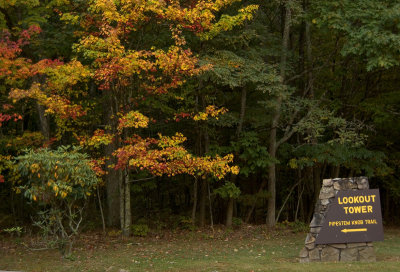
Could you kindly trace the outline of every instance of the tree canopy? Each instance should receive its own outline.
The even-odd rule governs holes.
[[[175,218],[183,218],[194,225],[224,223],[231,227],[232,222],[265,223],[272,228],[280,219],[309,222],[323,178],[369,176],[373,187],[381,188],[385,216],[398,212],[400,192],[398,177],[399,137],[397,75],[399,64],[399,1],[339,1],[287,0],[283,1],[231,0],[82,0],[23,1],[15,0],[0,3],[0,194],[3,199],[0,215],[11,215],[12,219],[3,226],[28,224],[30,217],[21,212],[28,207],[32,214],[65,209],[74,201],[85,209],[70,212],[109,226],[117,226],[128,236],[134,223],[143,220],[150,226],[162,221],[170,228]],[[79,223],[70,233],[58,233],[71,239],[78,230]],[[84,215],[89,204],[97,212]]]

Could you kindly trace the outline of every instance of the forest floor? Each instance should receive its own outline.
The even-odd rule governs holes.
[[[0,270],[37,271],[43,272],[48,271],[99,271],[116,272],[139,271],[207,271],[211,272],[230,271],[361,271],[400,271],[400,228],[385,228],[385,241],[374,243],[377,259],[376,263],[325,263],[299,264],[298,253],[304,244],[306,232],[296,232],[292,229],[282,228],[272,232],[267,231],[265,226],[253,226],[247,225],[235,230],[216,227],[214,231],[208,230],[182,231],[153,233],[144,238],[125,238],[105,236],[100,233],[93,232],[81,234],[75,245],[72,259],[62,259],[58,250],[46,250],[36,251],[27,247],[33,238],[27,236],[20,238],[0,237]]]

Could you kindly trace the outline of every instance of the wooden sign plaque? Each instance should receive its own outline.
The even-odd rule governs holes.
[[[369,190],[345,191],[338,192],[333,202],[328,207],[327,216],[317,237],[315,243],[320,244],[346,243],[369,242],[383,240],[383,231],[381,211],[379,192],[378,188]]]

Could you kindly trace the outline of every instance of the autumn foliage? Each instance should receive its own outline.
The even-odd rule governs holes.
[[[73,46],[76,56],[67,62],[59,58],[34,61],[23,51],[43,30],[35,24],[17,33],[12,33],[8,30],[3,30],[0,37],[0,78],[7,84],[9,104],[27,100],[32,100],[45,108],[45,114],[54,118],[60,132],[56,136],[60,140],[63,131],[72,131],[81,147],[98,149],[113,143],[119,143],[114,153],[118,161],[115,170],[128,168],[146,172],[155,176],[186,174],[204,176],[210,174],[221,180],[229,172],[237,174],[239,169],[228,165],[233,162],[233,156],[196,157],[183,147],[186,138],[180,132],[171,137],[161,135],[157,138],[141,137],[137,130],[149,128],[149,121],[156,121],[140,113],[137,95],[142,97],[164,95],[184,85],[187,79],[210,69],[210,65],[199,66],[199,60],[192,52],[186,41],[185,35],[193,35],[202,40],[210,39],[222,31],[229,30],[251,18],[257,6],[251,5],[239,10],[237,15],[232,16],[224,15],[218,19],[216,14],[238,0],[192,1],[183,5],[178,1],[132,1],[92,0],[87,3],[86,11],[80,14],[55,10],[61,20],[67,24],[76,25],[79,31],[74,32],[78,42]],[[82,130],[65,127],[85,125],[80,119],[91,114],[92,108],[86,103],[81,103],[88,99],[87,87],[89,82],[95,82],[98,90],[113,98],[116,104],[112,118],[118,122],[111,122],[108,129],[95,129],[91,135],[81,134]],[[132,47],[132,39],[145,29],[150,22],[169,34],[170,42],[161,46]],[[176,120],[189,117],[196,121],[204,121],[210,118],[216,118],[228,110],[209,105],[203,112],[175,115]],[[21,120],[22,116],[17,113],[0,113],[0,127],[4,122]],[[103,166],[105,158],[96,156],[91,167],[99,173],[107,173]],[[44,178],[40,164],[36,170],[33,163],[32,173],[39,179]],[[64,198],[70,190],[55,190]],[[12,105],[7,104],[3,109],[13,109]],[[39,195],[32,192],[31,197],[35,198]],[[0,183],[5,180],[0,175]]]
[[[56,228],[64,229],[63,222],[69,219],[70,231],[58,233],[69,240],[77,233],[80,222],[73,218],[82,218],[82,206],[100,183],[98,179],[110,173],[136,174],[171,177],[182,174],[205,178],[211,176],[221,181],[228,173],[238,174],[239,168],[233,165],[233,155],[194,155],[185,146],[187,139],[181,132],[169,132],[169,136],[155,132],[152,126],[158,122],[157,117],[152,116],[153,108],[145,101],[178,97],[173,94],[177,89],[186,89],[187,80],[211,69],[211,65],[201,63],[188,42],[188,37],[198,42],[211,39],[223,31],[228,31],[252,18],[257,6],[252,5],[239,9],[236,15],[221,15],[222,10],[239,0],[200,0],[196,1],[158,0],[141,1],[131,0],[90,0],[75,9],[68,6],[54,9],[58,22],[74,29],[71,55],[48,57],[33,53],[45,42],[46,32],[36,23],[23,30],[16,28],[1,31],[0,37],[0,77],[5,87],[2,98],[7,101],[0,111],[0,127],[7,122],[23,120],[23,114],[18,114],[18,109],[25,109],[24,103],[32,105],[38,111],[42,132],[47,141],[43,146],[58,145],[64,142],[79,145],[81,149],[62,147],[54,151],[50,149],[32,149],[22,156],[16,156],[18,169],[21,175],[14,183],[16,192],[21,193],[34,202],[50,205],[50,212],[46,218],[59,218],[59,224],[52,224]],[[227,112],[226,108],[209,105],[203,111],[175,114],[163,117],[165,121],[182,118],[203,122]],[[111,186],[119,186],[121,202],[126,202],[125,211],[121,215],[121,227],[125,232],[129,227],[129,183],[121,179]],[[163,37],[150,43],[142,41],[146,35],[155,35],[151,32],[162,33]],[[0,183],[5,182],[4,173],[0,177]],[[5,162],[5,157],[0,157],[0,163]],[[78,150],[91,155],[81,154]],[[12,175],[11,167],[7,172]],[[50,130],[46,136],[45,129]]]
[[[150,118],[140,113],[126,97],[140,95],[163,95],[184,84],[186,79],[211,68],[210,66],[199,66],[198,59],[187,45],[184,31],[189,31],[201,38],[207,38],[221,31],[226,30],[250,18],[257,6],[250,6],[239,11],[239,16],[226,16],[216,21],[215,13],[235,1],[230,0],[218,1],[196,1],[187,6],[181,6],[178,1],[116,1],[99,0],[90,2],[88,13],[79,18],[70,14],[62,14],[64,19],[82,26],[81,38],[75,46],[76,52],[91,61],[90,70],[100,89],[114,96],[118,105],[118,125],[108,133],[98,129],[92,137],[87,137],[81,143],[93,146],[106,145],[113,141],[118,141],[124,144],[113,153],[119,159],[115,169],[128,168],[144,170],[153,175],[164,175],[173,176],[179,174],[203,175],[210,173],[220,179],[230,172],[238,172],[237,168],[228,166],[232,161],[232,156],[220,157],[194,157],[181,144],[187,139],[180,133],[170,137],[159,135],[159,139],[142,137],[135,133],[135,129],[148,127]],[[148,47],[141,49],[131,49],[130,42],[135,33],[141,31],[149,21],[157,25],[167,25],[166,31],[170,32],[171,44],[165,48]],[[193,115],[193,120],[204,120],[224,113],[227,109],[219,109],[209,106],[205,112]]]

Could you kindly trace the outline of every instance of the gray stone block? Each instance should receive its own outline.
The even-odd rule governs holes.
[[[325,213],[326,209],[327,209],[327,205],[323,205],[319,204],[320,205],[316,205],[315,209],[315,213]],[[328,202],[329,204],[329,201]]]
[[[365,189],[369,189],[369,183],[367,178],[365,177],[359,177],[361,178],[357,178],[356,183],[357,181],[358,189],[362,190]]]
[[[347,261],[357,261],[358,257],[358,249],[356,248],[345,248],[347,249],[342,249],[340,253],[340,261],[346,262]]]
[[[359,249],[359,260],[363,262],[374,262],[376,261],[376,257],[375,252],[373,247],[367,246],[366,247]]]
[[[322,260],[320,258],[320,250],[317,248],[314,249],[309,251],[309,255],[310,261],[318,261]]]
[[[310,227],[310,232],[314,234],[318,234],[320,232],[321,228],[322,227],[312,227],[311,229]]]
[[[357,189],[358,187],[357,183],[353,182],[355,181],[351,179],[340,179],[335,181],[334,180],[333,188],[336,190],[346,190]]]
[[[310,250],[315,248],[315,240],[316,240],[314,236],[310,233],[308,233],[305,241],[305,247]]]
[[[330,244],[330,246],[331,246],[338,249],[342,249],[347,248],[347,244],[343,243],[339,243],[341,244]]]
[[[309,250],[311,250],[315,248],[315,243],[308,243],[310,244],[306,244],[305,247]]]
[[[323,244],[319,244],[318,246],[317,244],[317,248],[319,248],[321,250],[327,246],[328,245]]]
[[[335,262],[339,261],[340,251],[339,249],[333,247],[328,246],[324,248],[323,248],[321,252],[321,261],[326,262]]]
[[[325,220],[325,216],[323,214],[319,213],[314,213],[313,218],[310,224],[310,227],[322,227],[323,224]]]
[[[326,206],[330,203],[331,203],[330,199],[322,199],[321,202],[322,205]]]
[[[331,198],[335,196],[335,192],[333,188],[334,187],[322,187],[319,195],[319,199],[327,199]]]
[[[314,243],[315,241],[315,237],[310,233],[308,233],[305,240],[305,244]]]
[[[299,257],[301,258],[305,258],[307,257],[308,259],[309,252],[306,248],[302,248],[302,250],[300,252]]]
[[[366,243],[365,242],[362,242],[358,243],[348,243],[347,246],[349,248],[364,247],[366,246]]]
[[[333,180],[331,179],[323,179],[323,186],[333,186]]]

